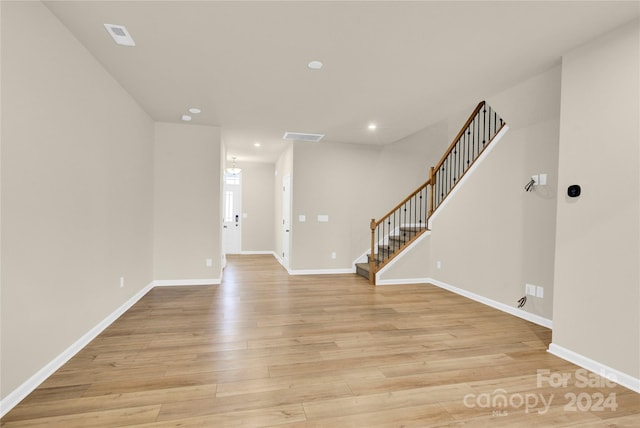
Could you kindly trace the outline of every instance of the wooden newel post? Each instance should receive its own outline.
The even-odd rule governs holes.
[[[434,209],[435,191],[435,171],[434,167],[430,167],[430,178],[429,178],[431,189],[431,194],[429,200],[429,218],[433,213]]]
[[[369,260],[369,280],[370,284],[375,285],[375,238],[376,220],[372,218],[370,223],[371,235],[371,250]]]

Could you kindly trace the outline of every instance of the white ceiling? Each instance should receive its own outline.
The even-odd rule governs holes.
[[[639,16],[639,1],[498,2],[468,1],[385,2],[331,1],[303,2],[127,1],[52,1],[45,4],[52,11],[156,121],[177,122],[190,106],[203,109],[191,123],[221,126],[229,157],[237,156],[239,161],[273,162],[284,147],[283,134],[288,131],[326,134],[325,140],[354,143],[387,144],[417,131],[457,108],[473,105],[479,100],[559,63],[564,52]],[[102,24],[124,24],[136,42],[135,48],[115,45]],[[317,72],[306,67],[311,60],[321,60],[325,67]],[[379,124],[375,133],[366,128],[371,121]],[[258,140],[263,147],[253,147]]]

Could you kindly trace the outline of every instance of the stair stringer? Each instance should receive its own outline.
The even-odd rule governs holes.
[[[485,148],[475,161],[473,165],[461,179],[429,218],[427,222],[428,231],[419,237],[413,242],[405,248],[376,274],[376,285],[403,284],[412,284],[428,282],[427,279],[434,276],[429,273],[431,263],[430,256],[425,259],[420,259],[415,261],[419,267],[415,270],[420,270],[421,274],[411,278],[403,278],[401,274],[395,273],[394,267],[404,259],[410,253],[418,248],[428,251],[430,250],[423,245],[428,245],[429,241],[424,239],[431,234],[432,225],[432,221],[455,195],[459,191],[475,172],[480,164],[487,158],[492,150],[498,145],[500,141],[509,129],[508,125],[505,124],[500,131],[495,136],[489,146]],[[366,255],[369,249],[364,255],[366,262]]]

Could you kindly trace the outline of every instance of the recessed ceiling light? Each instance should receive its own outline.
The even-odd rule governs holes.
[[[193,118],[189,115],[185,115],[187,114],[183,115],[182,115],[181,119],[184,121],[191,121],[192,119]]]
[[[135,43],[131,36],[125,27],[121,25],[109,24],[104,24],[104,25],[108,32],[117,44],[127,46],[135,46]]]
[[[315,60],[308,63],[308,67],[309,69],[318,70],[322,68],[323,67],[323,63],[320,61]]]
[[[255,142],[254,145],[256,147],[261,147],[261,143],[259,142]]]
[[[375,123],[371,123],[368,125],[368,129],[373,131],[377,129],[377,125]]]
[[[193,114],[197,114],[201,113],[201,109],[197,108],[190,108],[188,111]]]

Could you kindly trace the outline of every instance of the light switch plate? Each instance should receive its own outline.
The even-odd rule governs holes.
[[[540,174],[539,175],[539,185],[546,185],[547,183],[547,175],[546,173],[542,173]]]

